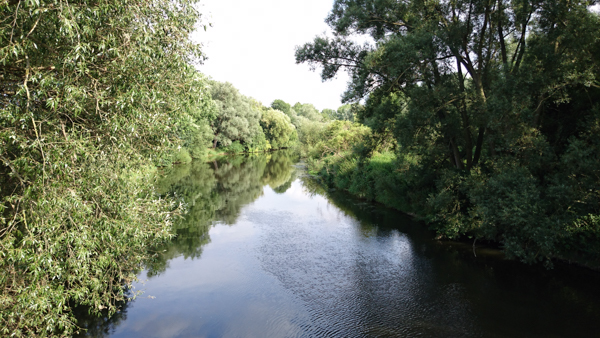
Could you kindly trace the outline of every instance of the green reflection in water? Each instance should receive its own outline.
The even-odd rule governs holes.
[[[344,323],[347,313],[354,313],[362,326],[350,327],[350,331],[359,329],[364,336],[408,336],[398,331],[403,328],[429,336],[450,336],[464,328],[470,328],[467,336],[528,337],[556,331],[556,336],[592,336],[590,328],[599,322],[600,298],[597,291],[598,277],[588,272],[557,264],[552,271],[503,260],[501,256],[485,254],[479,250],[474,258],[472,244],[446,243],[433,240],[433,234],[424,226],[395,211],[350,197],[346,192],[328,190],[292,166],[298,160],[292,153],[281,151],[269,154],[223,158],[212,162],[178,166],[164,172],[157,187],[163,196],[173,194],[186,206],[187,214],[175,222],[174,229],[177,236],[158,250],[160,255],[147,267],[149,278],[167,270],[169,260],[176,257],[199,258],[205,244],[210,243],[209,230],[215,224],[236,224],[243,207],[259,198],[267,185],[277,193],[284,193],[296,178],[300,177],[304,194],[324,196],[330,204],[357,222],[359,226],[347,231],[357,231],[359,241],[365,245],[358,245],[356,262],[353,266],[349,295],[360,295],[351,299],[351,305],[336,312],[329,306],[314,321],[329,319],[328,326]],[[107,337],[126,321],[130,303],[126,303],[118,314],[110,318],[80,318],[79,324],[90,329],[86,337]],[[397,243],[408,243],[405,270],[400,270],[384,256],[390,250],[388,238],[405,235],[408,240]],[[335,266],[323,265],[325,270],[314,269],[316,278],[329,274],[333,284],[345,281],[346,275],[335,275]],[[283,232],[286,241],[277,242],[277,236],[272,237],[276,244],[289,243],[307,244],[311,237],[293,236],[294,232]],[[334,251],[321,251],[317,249],[296,260],[301,263],[317,256],[333,255],[330,264],[339,264]],[[307,304],[321,310],[319,301],[309,297],[316,295],[303,287],[312,283],[297,284],[296,295],[307,294]],[[368,256],[370,239],[376,239],[381,245],[381,259],[376,255]],[[395,271],[405,271],[407,277],[393,279],[380,276],[394,276]],[[274,267],[288,272],[288,260]],[[338,289],[325,290],[325,296],[335,296]],[[227,319],[215,318],[214,330]],[[131,311],[130,323],[135,321],[135,312]],[[248,285],[248,293],[252,292],[254,286]],[[240,299],[236,306],[249,300]],[[276,216],[278,208],[274,203],[273,208]],[[214,331],[214,336],[220,336],[219,331]]]
[[[163,173],[157,184],[157,191],[163,195],[171,194],[178,198],[186,210],[184,217],[175,221],[173,226],[176,237],[172,241],[157,249],[158,255],[147,267],[149,277],[158,275],[165,271],[169,260],[182,255],[186,258],[197,258],[201,255],[203,246],[211,241],[207,232],[215,222],[231,225],[235,223],[242,207],[254,201],[263,194],[263,186],[267,185],[279,193],[284,193],[296,177],[296,170],[292,165],[298,160],[294,152],[281,150],[273,153],[226,157],[206,163],[197,162],[173,167]]]
[[[235,224],[242,207],[254,201],[263,194],[263,188],[266,184],[278,193],[283,193],[290,188],[298,173],[293,165],[298,161],[298,155],[291,151],[281,150],[273,153],[225,157],[209,162],[196,162],[175,166],[164,171],[158,179],[156,186],[158,193],[164,196],[171,195],[177,198],[185,210],[185,214],[173,222],[173,229],[176,236],[169,242],[154,250],[158,253],[146,266],[148,278],[159,275],[167,270],[169,260],[181,256],[195,260],[201,256],[203,247],[210,242],[209,231],[214,223]],[[74,336],[89,337],[106,337],[111,335],[111,331],[127,319],[127,312],[130,302],[121,303],[121,311],[110,317],[89,317],[86,307],[77,308],[78,325],[88,331]]]

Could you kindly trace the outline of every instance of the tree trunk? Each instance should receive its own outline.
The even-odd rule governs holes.
[[[479,130],[476,148],[472,164],[474,166],[477,164],[480,158],[483,145],[484,136],[485,130],[485,128],[481,127],[480,126]]]
[[[501,54],[504,67],[505,71],[507,68],[508,64],[507,53],[504,39],[504,35],[503,31],[502,22],[504,11],[503,7],[502,6],[502,0],[498,0],[498,31],[499,39],[501,50]]]
[[[465,137],[465,141],[466,145],[465,148],[466,152],[467,170],[470,170],[472,166],[473,156],[473,149],[472,137],[470,129],[470,124],[469,117],[467,113],[467,108],[466,103],[464,97],[461,101],[463,107],[458,107],[461,114],[463,125],[463,129]],[[459,79],[459,86],[461,91],[463,95],[466,95],[464,84],[464,78],[462,72],[462,67],[459,59],[457,57],[457,67]]]
[[[218,140],[217,142],[218,133],[217,133],[214,138],[213,143],[213,149],[216,149],[216,147]]]

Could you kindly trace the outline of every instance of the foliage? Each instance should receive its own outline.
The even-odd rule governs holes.
[[[252,143],[246,143],[245,145],[247,152],[255,152],[268,151],[272,148],[270,143],[261,127],[261,130],[254,137],[251,142]]]
[[[358,190],[354,181],[362,176],[369,182],[370,162],[378,151],[395,150],[395,182],[403,182],[391,190],[401,199],[404,210],[417,212],[444,237],[473,236],[502,243],[508,255],[526,262],[546,261],[555,257],[571,256],[575,249],[577,257],[598,257],[597,248],[588,241],[580,242],[581,237],[595,238],[594,226],[580,226],[600,213],[597,139],[600,101],[600,64],[595,56],[600,50],[600,17],[587,9],[594,1],[567,2],[559,0],[540,2],[477,1],[465,2],[376,1],[336,0],[327,21],[335,33],[333,37],[318,37],[296,50],[296,61],[322,67],[322,79],[331,79],[343,68],[351,74],[351,81],[344,96],[346,103],[366,99],[366,104],[355,113],[356,120],[370,127],[373,135],[351,154],[343,154],[344,160],[317,161],[326,173],[334,171],[337,176],[355,172],[347,185],[341,181],[330,181],[363,196],[370,196],[368,185]],[[357,44],[351,38],[355,34],[368,35],[375,43]],[[326,151],[318,156],[331,156]]]
[[[172,163],[175,164],[185,163],[189,163],[193,160],[189,152],[186,148],[180,148],[182,149],[174,150],[174,153],[172,157]]]
[[[170,238],[171,212],[175,206],[170,200],[158,198],[152,186],[155,164],[168,164],[177,145],[187,147],[192,154],[204,143],[207,120],[211,118],[210,101],[205,89],[205,80],[191,65],[202,58],[199,46],[188,39],[200,17],[192,2],[186,0],[116,1],[1,1],[0,8],[3,19],[0,23],[0,159],[0,270],[0,335],[33,336],[70,335],[77,329],[70,309],[77,305],[87,305],[93,314],[115,313],[118,302],[126,297],[123,286],[129,284],[149,254],[148,248]]]
[[[349,151],[367,139],[370,135],[370,128],[356,123],[352,123],[348,121],[334,121],[328,125],[323,132],[323,140],[316,145],[316,154],[334,154]]]
[[[328,123],[324,123],[316,121],[312,121],[303,117],[296,120],[298,131],[298,138],[301,143],[304,147],[311,148],[321,141],[322,141],[323,133]]]
[[[297,134],[295,126],[291,122],[290,118],[281,111],[270,108],[267,108],[263,110],[260,124],[264,132],[266,138],[269,142],[271,147],[274,149],[286,148],[292,146],[297,140]]]
[[[336,111],[332,109],[326,109],[328,108],[321,110],[321,114],[322,116],[324,121],[328,121],[336,119]]]
[[[204,85],[201,90],[195,94],[202,99],[201,104],[195,107],[182,116],[177,128],[176,133],[181,140],[182,146],[189,154],[191,158],[198,159],[206,157],[208,148],[213,140],[213,132],[210,126],[209,121],[215,118],[215,106],[208,92],[207,88]]]
[[[222,150],[229,154],[236,154],[243,153],[245,149],[246,148],[242,145],[241,145],[239,141],[235,141],[226,147],[223,147]]]
[[[311,104],[306,104],[296,103],[293,107],[293,109],[297,116],[303,117],[310,120],[315,121],[321,122],[323,118],[319,111]]]
[[[271,107],[272,108],[276,110],[278,110],[291,117],[292,113],[291,105],[282,100],[278,99],[277,99],[272,102]]]
[[[345,120],[353,122],[354,120],[354,113],[352,107],[353,106],[349,104],[345,104],[345,105],[340,106],[336,112],[335,119],[340,120]]]
[[[240,94],[238,90],[230,83],[222,83],[211,80],[210,87],[211,95],[216,107],[216,113],[212,125],[214,135],[213,144],[213,148],[216,148],[217,144],[224,146],[229,146],[232,142],[237,141],[241,143],[252,143],[252,140],[260,134],[260,127],[259,122],[261,118],[261,112],[259,108],[259,104],[251,99]]]

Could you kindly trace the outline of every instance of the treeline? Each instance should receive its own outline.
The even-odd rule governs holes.
[[[346,69],[352,77],[343,99],[348,103],[364,100],[365,105],[356,112],[355,123],[337,121],[324,129],[309,154],[311,170],[320,173],[326,182],[364,198],[378,201],[416,215],[428,222],[441,238],[484,240],[500,243],[508,256],[527,262],[550,262],[557,257],[598,267],[600,254],[600,17],[588,8],[596,2],[555,0],[541,2],[492,0],[433,2],[426,3],[415,1],[395,2],[336,0],[327,21],[334,32],[333,37],[319,37],[296,50],[296,61],[322,67],[323,80],[333,78],[338,71]],[[376,44],[359,44],[352,41],[352,35],[368,35]]]
[[[352,120],[355,113],[351,105],[342,105],[338,110],[326,109],[320,111],[311,104],[304,104],[298,103],[291,105],[282,100],[274,100],[268,108],[253,98],[242,95],[231,83],[223,83],[208,79],[207,86],[210,101],[206,122],[202,128],[192,128],[189,136],[185,134],[180,135],[185,145],[174,153],[172,161],[178,163],[188,163],[194,158],[201,159],[211,154],[228,153],[241,153],[260,152],[288,148],[294,148],[301,144],[312,143],[312,139],[322,130],[329,121],[337,119],[345,119]],[[194,142],[184,142],[190,139]]]

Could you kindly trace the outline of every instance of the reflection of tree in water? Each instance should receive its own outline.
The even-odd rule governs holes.
[[[175,196],[185,207],[185,215],[174,221],[173,229],[176,236],[170,241],[162,246],[154,249],[157,254],[146,264],[147,276],[151,278],[166,271],[169,260],[181,256],[194,259],[200,257],[204,245],[210,242],[209,231],[212,225],[218,222],[232,225],[236,222],[242,207],[254,201],[262,195],[264,185],[268,185],[280,193],[285,192],[295,178],[291,152],[278,151],[273,153],[248,156],[233,156],[206,163],[196,162],[186,165],[178,165],[165,171],[160,177],[156,185],[158,194]],[[78,317],[80,327],[87,328],[86,337],[105,337],[126,318],[128,303],[123,303],[120,312],[109,318],[91,318],[83,311]]]
[[[197,258],[201,255],[203,246],[210,242],[208,231],[215,221],[227,224],[234,224],[239,216],[242,207],[256,200],[263,192],[263,186],[267,184],[276,188],[287,183],[292,177],[293,164],[289,152],[279,151],[273,153],[248,156],[233,156],[206,163],[194,163],[187,165],[182,165],[172,168],[161,177],[157,185],[157,190],[162,194],[171,194],[180,199],[187,209],[184,217],[175,221],[173,226],[176,237],[162,247],[157,249],[158,255],[147,265],[148,277],[157,275],[165,271],[169,260],[182,255],[186,258]]]
[[[120,311],[109,317],[98,317],[89,315],[88,308],[85,306],[79,306],[74,309],[78,321],[77,325],[83,329],[79,331],[79,334],[75,334],[74,337],[91,337],[96,338],[107,337],[111,335],[116,327],[118,327],[121,323],[127,319],[127,308],[130,302],[123,302],[120,306]]]
[[[279,151],[271,154],[263,175],[263,182],[279,193],[284,193],[287,189],[280,191],[283,189],[276,190],[289,182],[289,187],[291,183],[293,171],[290,169],[293,163],[289,152],[283,151]]]
[[[216,213],[215,221],[219,221],[230,225],[235,223],[243,206],[252,202],[262,195],[263,185],[261,180],[268,158],[267,156],[263,156],[239,157],[227,162],[221,163],[214,173],[218,179],[218,183],[216,191],[219,197],[219,204],[214,206]]]
[[[272,154],[271,153],[269,161],[262,177],[264,184],[268,184],[272,190],[282,185],[287,182],[290,178],[292,174],[290,167],[293,163],[292,162],[285,152],[276,152]]]

